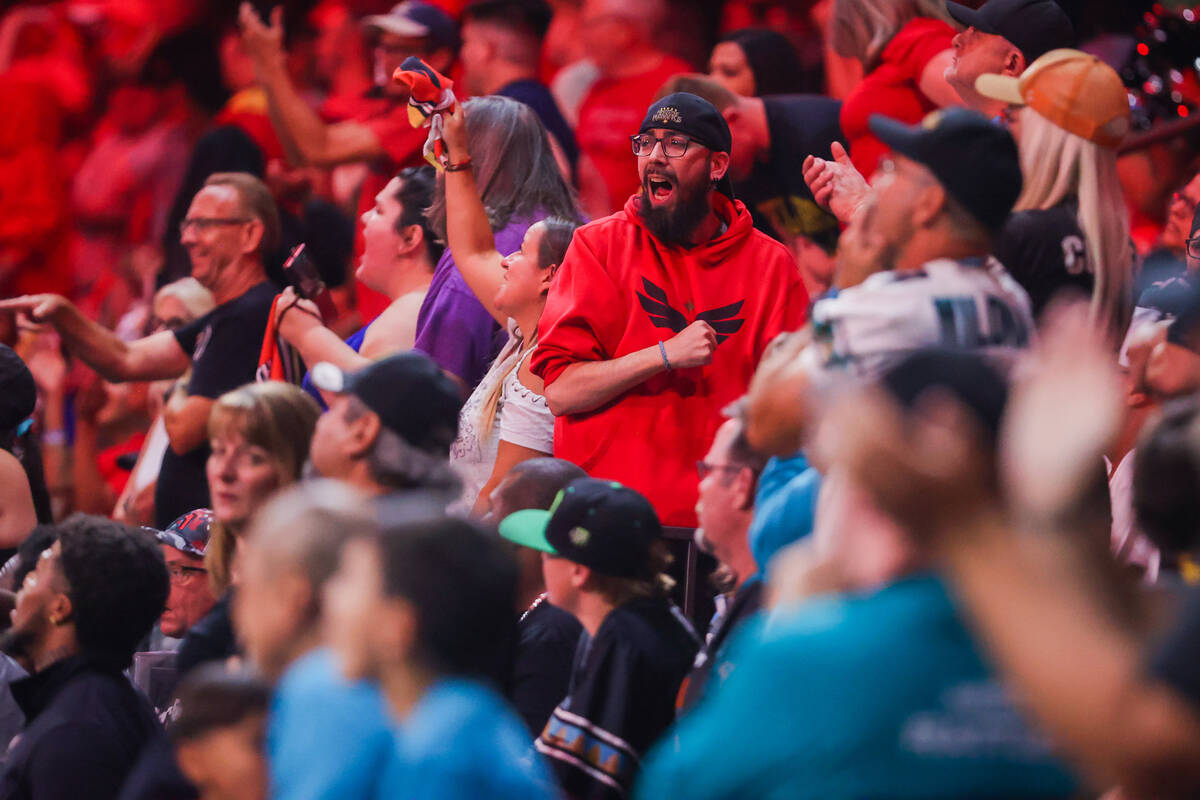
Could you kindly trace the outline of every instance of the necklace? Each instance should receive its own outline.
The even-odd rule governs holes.
[[[548,598],[548,593],[544,592],[537,596],[533,601],[528,608],[524,611],[519,619],[519,624],[525,620],[527,616]]]

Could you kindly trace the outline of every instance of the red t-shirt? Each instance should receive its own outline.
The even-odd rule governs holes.
[[[408,118],[407,101],[390,97],[364,97],[340,100],[335,104],[328,104],[323,114],[326,118],[349,119],[364,125],[375,134],[387,156],[367,162],[368,172],[360,191],[355,236],[355,262],[362,251],[362,227],[358,222],[363,214],[374,206],[376,196],[401,169],[426,163],[422,151],[429,130],[413,128]],[[365,324],[379,315],[392,302],[387,296],[371,289],[360,281],[356,285],[357,307]]]
[[[637,133],[648,108],[662,84],[674,75],[692,71],[686,62],[671,56],[665,56],[658,67],[640,75],[616,79],[602,77],[593,84],[581,105],[576,135],[580,151],[591,159],[604,181],[612,209],[618,209],[624,200],[639,189],[635,156],[632,152],[629,137]]]
[[[840,118],[842,130],[849,144],[849,154],[856,168],[868,179],[876,168],[880,159],[891,150],[870,132],[867,122],[872,114],[881,114],[910,124],[918,122],[937,106],[918,89],[920,77],[928,62],[940,53],[952,47],[955,30],[939,19],[917,18],[910,21],[895,35],[882,52],[880,64],[865,77],[843,102]]]
[[[593,476],[620,481],[648,497],[665,525],[696,526],[697,460],[703,458],[722,419],[721,409],[744,394],[766,346],[780,332],[798,329],[805,320],[809,299],[789,250],[756,229],[743,203],[714,195],[715,210],[729,224],[726,232],[705,244],[689,249],[662,244],[643,226],[632,197],[622,211],[579,228],[552,285],[539,326],[539,343],[531,358],[531,369],[550,385],[574,363],[614,359],[667,340],[703,314],[722,338],[708,366],[663,371],[593,412],[556,417],[554,455],[576,463]]]

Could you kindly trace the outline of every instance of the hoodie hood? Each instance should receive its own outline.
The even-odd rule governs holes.
[[[624,212],[628,219],[637,225],[661,247],[683,252],[705,267],[718,266],[734,256],[744,245],[753,232],[753,220],[746,206],[739,200],[732,200],[719,192],[712,192],[712,209],[726,225],[726,230],[718,236],[704,243],[688,248],[675,244],[668,244],[657,238],[645,224],[640,213],[640,194],[631,195],[624,207]]]

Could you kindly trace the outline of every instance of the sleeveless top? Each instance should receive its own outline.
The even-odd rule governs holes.
[[[468,512],[493,471],[500,440],[549,454],[553,451],[554,418],[549,410],[544,397],[523,385],[518,378],[519,368],[534,348],[513,359],[523,339],[514,321],[509,320],[509,341],[463,406],[459,419],[459,434],[451,449],[450,460],[463,483],[463,492],[457,508]],[[502,383],[501,394],[490,433],[485,436],[483,415],[487,401],[498,381]]]

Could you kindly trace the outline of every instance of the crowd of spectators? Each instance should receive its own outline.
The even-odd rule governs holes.
[[[1200,9],[1184,3],[954,0],[305,0],[287,3],[22,0],[0,13],[0,516],[0,759],[0,799],[236,800],[362,798],[1196,797],[1200,788],[1200,417]]]

